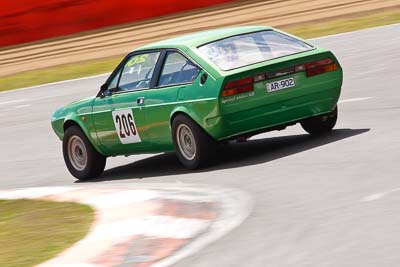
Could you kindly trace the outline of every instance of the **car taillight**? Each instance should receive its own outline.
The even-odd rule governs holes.
[[[306,72],[307,77],[313,76],[324,73],[337,70],[337,66],[333,61],[332,59],[328,58],[320,60],[311,62],[304,64]]]
[[[325,58],[325,59],[309,62],[301,65],[297,65],[288,67],[275,71],[271,71],[264,73],[259,73],[253,77],[254,82],[258,82],[261,81],[274,79],[296,73],[302,72],[306,72],[306,76],[309,77],[328,72],[337,70],[338,67],[331,58]]]
[[[248,77],[243,79],[227,82],[225,85],[222,92],[222,97],[232,96],[233,95],[251,91],[255,90],[254,89],[253,82],[254,84],[254,78],[252,77]]]

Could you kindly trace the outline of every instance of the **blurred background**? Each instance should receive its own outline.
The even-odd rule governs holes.
[[[111,71],[123,55],[137,47],[157,40],[171,37],[189,32],[234,25],[267,25],[274,26],[306,38],[318,36],[393,23],[399,20],[399,0],[393,0],[312,0],[308,1],[298,0],[201,0],[197,1],[159,0],[138,1],[120,0],[115,1],[103,0],[96,1],[84,0],[45,0],[41,1],[31,0],[22,1],[2,0],[0,12],[0,71],[0,91],[55,81],[62,79],[74,78],[103,73]],[[51,72],[27,73],[14,79],[9,76],[28,71],[69,64],[79,62],[86,63],[55,70]],[[63,73],[62,78],[56,73]]]
[[[215,0],[181,1],[171,0],[159,1],[155,0],[145,1],[140,1],[120,0],[116,1],[102,0],[95,1],[87,0],[46,0],[38,1],[34,0],[18,1],[4,0],[2,4],[0,15],[2,22],[0,26],[0,32],[3,37],[0,41],[1,47],[45,39],[53,37],[58,37],[111,26],[148,19],[179,12],[203,7],[212,6],[226,2],[232,2],[232,0]]]

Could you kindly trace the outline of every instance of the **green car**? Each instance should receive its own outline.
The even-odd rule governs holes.
[[[315,46],[289,34],[265,26],[245,26],[203,31],[155,43],[139,48],[128,54],[116,68],[95,96],[72,103],[56,111],[52,117],[52,126],[56,134],[63,142],[63,152],[65,163],[72,175],[79,179],[86,179],[99,176],[105,168],[106,158],[112,156],[175,151],[181,163],[189,169],[196,169],[209,164],[215,157],[217,144],[227,141],[246,138],[262,132],[281,129],[299,122],[309,134],[321,134],[332,130],[337,120],[337,103],[340,94],[343,76],[341,67],[332,52]]]

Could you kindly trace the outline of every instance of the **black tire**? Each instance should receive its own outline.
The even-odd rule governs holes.
[[[192,170],[207,166],[213,163],[216,157],[216,151],[217,143],[196,123],[188,117],[182,114],[178,114],[173,120],[172,125],[172,131],[173,141],[175,148],[177,156],[180,161],[187,169]],[[193,148],[194,152],[191,159],[190,149]],[[186,150],[181,147],[186,147],[189,151],[185,152]],[[189,132],[184,132],[188,129],[191,133],[191,136]],[[182,133],[183,137],[177,137]],[[190,144],[189,147],[185,144]],[[192,140],[194,140],[194,146]]]
[[[98,177],[104,170],[106,162],[106,157],[97,152],[88,139],[83,131],[77,126],[71,126],[66,129],[63,140],[63,154],[65,163],[70,173],[76,178],[80,180],[84,180]],[[87,160],[81,160],[85,158]],[[73,150],[75,152],[70,152]]]
[[[336,124],[338,115],[338,110],[337,105],[334,110],[331,113],[306,119],[301,122],[301,125],[304,130],[310,134],[318,135],[323,134],[329,132],[333,129]]]

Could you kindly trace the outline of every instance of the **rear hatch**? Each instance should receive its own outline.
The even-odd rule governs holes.
[[[297,105],[303,101],[311,101],[306,97],[322,90],[327,90],[340,87],[342,81],[341,68],[337,60],[332,53],[320,48],[315,49],[251,65],[225,72],[223,84],[220,95],[220,109],[222,115],[254,109],[258,107],[264,107],[267,113],[284,108]]]

